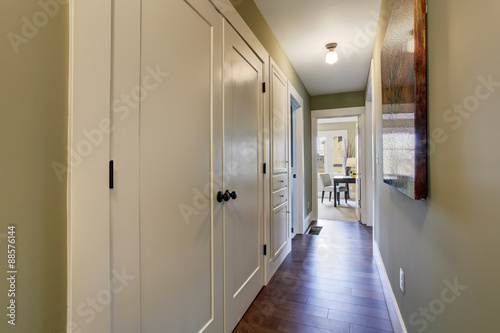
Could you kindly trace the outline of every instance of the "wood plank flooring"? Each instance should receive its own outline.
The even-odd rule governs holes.
[[[386,304],[380,279],[372,252],[372,228],[366,227],[358,223],[323,220],[319,220],[317,225],[324,227],[319,235],[297,235],[293,240],[292,250],[268,285],[263,288],[233,332],[241,333],[262,332],[322,333],[326,332],[357,333],[384,333],[393,331]]]

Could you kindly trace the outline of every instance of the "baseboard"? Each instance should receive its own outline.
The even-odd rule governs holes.
[[[286,247],[280,254],[273,265],[271,265],[274,269],[272,270],[267,270],[270,266],[270,264],[268,261],[267,264],[266,273],[265,284],[267,286],[269,282],[279,268],[279,267],[284,260],[291,251],[292,246],[291,245],[291,239],[289,239],[288,244]]]
[[[406,328],[396,299],[389,279],[385,267],[377,242],[373,241],[373,252],[376,262],[379,273],[382,283],[388,309],[393,329],[395,333],[408,333]]]
[[[306,232],[310,225],[312,221],[312,210],[306,217],[303,222],[301,234],[307,233]]]

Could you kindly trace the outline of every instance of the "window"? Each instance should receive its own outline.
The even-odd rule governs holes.
[[[345,175],[345,151],[346,147],[345,145],[347,138],[347,130],[340,130],[336,131],[322,131],[318,132],[317,151],[317,173],[329,173],[333,176],[340,175]]]
[[[324,173],[325,171],[325,158],[326,142],[326,138],[324,137],[318,137],[317,146],[317,170],[318,174],[320,173]]]
[[[345,142],[343,136],[335,136],[333,137],[332,146],[332,161],[333,165],[332,166],[333,174],[345,174],[344,169],[345,171],[344,164],[344,153],[345,149],[344,144]]]

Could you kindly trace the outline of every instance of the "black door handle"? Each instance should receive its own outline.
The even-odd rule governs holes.
[[[232,198],[234,201],[237,197],[237,193],[234,191],[230,192],[229,190],[225,190],[227,191],[224,193],[221,191],[220,190],[217,194],[217,200],[220,204],[223,200],[227,202],[228,201]]]
[[[224,193],[221,191],[220,190],[217,194],[217,200],[220,204],[223,201],[224,197]]]
[[[226,191],[224,194],[224,200],[226,201],[228,201],[232,198],[234,201],[237,197],[237,193],[235,191],[229,192],[231,191],[227,190]]]

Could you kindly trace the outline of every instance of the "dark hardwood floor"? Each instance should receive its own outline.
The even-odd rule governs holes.
[[[234,331],[239,333],[266,332],[320,333],[325,332],[361,333],[393,332],[380,280],[372,251],[372,228],[353,222],[346,222],[319,220],[317,225],[324,227],[319,235],[297,235],[293,240],[292,250],[268,285],[262,289]]]

